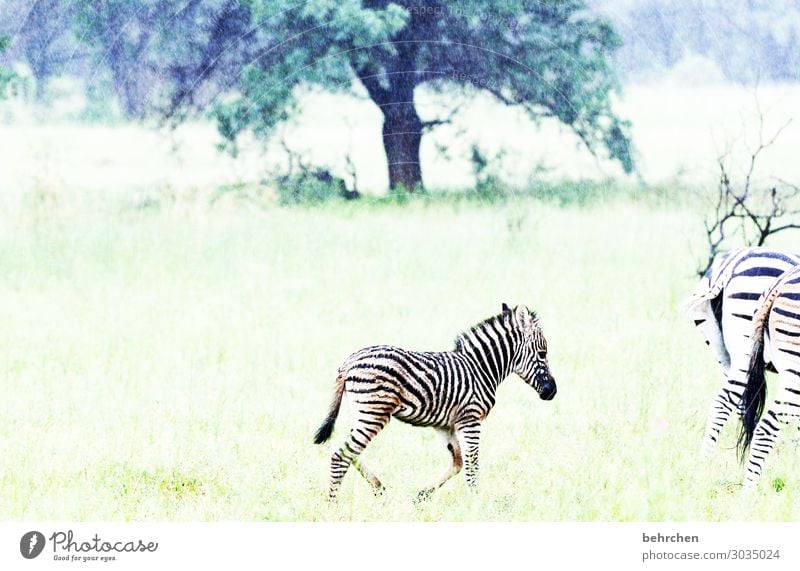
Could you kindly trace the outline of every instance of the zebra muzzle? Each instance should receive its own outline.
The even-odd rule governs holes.
[[[541,384],[541,389],[539,393],[541,399],[547,401],[551,400],[555,397],[557,390],[556,385],[554,381],[548,381]]]

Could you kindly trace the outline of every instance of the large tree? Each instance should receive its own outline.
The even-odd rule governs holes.
[[[247,29],[251,21],[250,3],[244,0],[74,0],[78,7],[78,37],[91,48],[92,57],[90,78],[94,79],[102,73],[108,72],[122,110],[127,118],[138,119],[155,110],[164,110],[163,83],[168,82],[168,93],[174,106],[167,106],[168,113],[193,106],[200,107],[210,102],[201,95],[212,88],[216,92],[237,86],[248,55],[232,47],[234,43],[249,43]],[[235,69],[222,65],[229,59],[236,59]],[[216,69],[224,69],[227,74],[223,83]]]
[[[192,19],[178,19],[181,25],[191,24],[195,31],[188,39],[181,34],[167,34],[177,42],[193,41],[193,48],[167,50],[178,55],[168,68],[172,89],[170,113],[181,117],[187,109],[213,105],[223,135],[232,141],[246,128],[268,137],[274,126],[291,114],[299,86],[316,85],[328,90],[351,91],[360,83],[383,115],[383,145],[387,157],[390,186],[412,190],[421,186],[420,144],[425,128],[437,124],[437,118],[421,119],[414,99],[421,85],[450,94],[463,89],[487,91],[503,104],[522,107],[535,119],[551,117],[570,127],[592,152],[599,152],[619,161],[628,172],[633,166],[625,124],[611,110],[610,96],[616,85],[608,57],[621,43],[608,21],[586,11],[582,0],[543,0],[535,2],[508,0],[470,0],[453,4],[428,0],[311,0],[299,3],[289,0],[210,1],[213,11]]]
[[[148,57],[156,52],[152,48],[154,34],[164,27],[162,21],[172,17],[168,9],[172,7],[167,0],[79,0],[80,10],[78,20],[80,35],[83,41],[94,48],[90,76],[90,81],[96,81],[100,71],[108,70],[123,114],[130,119],[141,118],[148,109],[148,99],[155,81],[152,73],[155,69]]]

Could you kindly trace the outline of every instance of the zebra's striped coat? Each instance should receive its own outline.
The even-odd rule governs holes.
[[[748,247],[730,251],[720,258],[701,279],[687,305],[688,312],[722,368],[723,384],[711,403],[701,450],[704,455],[709,455],[715,447],[719,433],[730,417],[731,413],[739,408],[752,346],[753,317],[760,305],[760,299],[763,292],[773,286],[784,273],[800,264],[800,254],[783,250],[763,247]]]
[[[352,463],[377,491],[383,489],[380,481],[359,459],[359,455],[392,417],[413,425],[434,427],[445,437],[452,459],[452,466],[437,483],[420,492],[420,497],[430,494],[464,467],[468,484],[475,485],[478,472],[478,453],[481,424],[495,404],[496,391],[499,383],[512,373],[517,373],[546,400],[554,398],[556,387],[547,362],[547,345],[537,317],[524,306],[518,306],[513,311],[504,304],[502,313],[480,323],[458,337],[453,352],[418,352],[385,345],[364,348],[348,357],[339,369],[333,399],[328,416],[316,434],[315,443],[323,443],[331,435],[343,395],[347,395],[354,417],[352,429],[345,443],[332,454],[329,498],[334,500],[343,477]]]
[[[754,317],[753,343],[744,393],[742,398],[743,420],[739,443],[740,452],[743,456],[749,448],[744,481],[745,490],[754,488],[760,478],[764,463],[780,434],[782,424],[797,424],[800,417],[800,267],[796,267],[782,276],[760,299],[760,308]],[[771,362],[778,373],[778,380],[774,397],[764,411],[767,400],[765,370],[767,362]]]

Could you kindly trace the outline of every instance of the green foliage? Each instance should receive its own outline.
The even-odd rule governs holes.
[[[8,90],[17,76],[11,71],[0,66],[0,99],[6,98]],[[12,39],[8,36],[0,35],[0,54],[4,53],[10,45]]]
[[[417,196],[410,195],[406,192],[390,190],[386,196],[371,201],[381,204],[405,205],[421,203],[433,205],[438,204],[460,204],[469,203],[491,205],[503,204],[514,207],[521,201],[563,208],[593,208],[609,204],[626,203],[634,203],[650,207],[686,207],[686,196],[674,188],[650,187],[642,187],[613,180],[555,180],[533,179],[527,186],[520,188],[510,187],[494,175],[488,174],[473,187],[459,190],[430,188]]]
[[[588,180],[580,180],[576,181],[561,181],[556,183],[540,181],[532,185],[531,190],[532,194],[541,200],[552,203],[561,207],[576,206],[586,206],[622,196],[630,197],[630,190],[610,181],[600,182]]]
[[[387,195],[383,198],[379,199],[379,203],[393,205],[405,205],[422,200],[428,201],[429,196],[427,191],[423,191],[414,195],[410,194],[403,186],[395,186],[388,189]]]
[[[90,79],[95,83],[100,77],[114,91],[122,113],[129,119],[139,119],[156,108],[151,100],[158,99],[154,86],[161,85],[169,70],[180,65],[181,54],[192,53],[192,34],[203,35],[205,31],[198,26],[188,30],[181,26],[198,23],[192,19],[205,3],[195,3],[178,0],[77,0],[74,5],[75,35],[87,50],[92,62]],[[210,0],[209,4],[216,5],[217,0]]]
[[[86,103],[80,115],[80,120],[91,123],[101,123],[112,124],[119,121],[121,117],[115,105],[114,99],[108,96],[109,91],[114,87],[108,82],[99,77],[86,86],[85,93],[86,99]]]
[[[475,186],[473,192],[479,199],[487,201],[493,201],[506,194],[503,182],[494,170],[493,165],[497,165],[504,155],[504,151],[500,151],[490,158],[482,151],[478,145],[472,144],[470,158],[475,178]]]
[[[308,173],[301,173],[289,176],[281,177],[276,181],[276,190],[280,205],[317,205],[331,200],[340,196],[340,186],[333,181],[323,180],[318,177]]]
[[[245,111],[239,101],[231,103],[227,102],[221,102],[216,104],[212,112],[212,116],[216,121],[218,131],[223,140],[217,146],[220,151],[227,151],[234,157],[238,157],[239,149],[237,142],[238,136],[243,127],[247,122],[245,118]]]

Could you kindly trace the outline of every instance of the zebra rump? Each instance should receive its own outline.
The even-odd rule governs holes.
[[[723,382],[710,404],[700,452],[701,458],[707,459],[715,449],[721,431],[732,415],[742,416],[744,409],[741,404],[743,390],[747,386],[748,370],[757,375],[762,365],[767,371],[777,372],[769,354],[763,355],[763,346],[757,347],[758,358],[766,360],[763,364],[755,359],[752,365],[755,317],[763,306],[765,295],[786,273],[800,266],[800,253],[765,247],[745,247],[725,253],[709,269],[698,282],[689,301],[682,305],[722,369]],[[754,387],[747,396],[752,403],[758,396],[758,378],[753,378]],[[752,404],[746,411],[752,415],[759,411]]]

